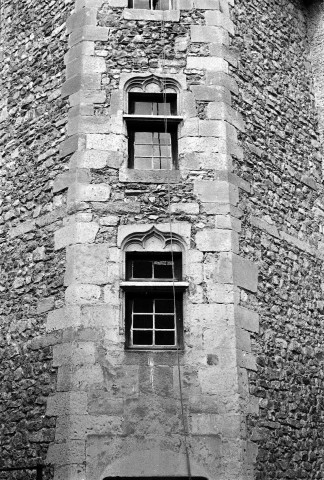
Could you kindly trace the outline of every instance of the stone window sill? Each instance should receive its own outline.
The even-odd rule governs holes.
[[[180,18],[180,10],[158,10],[136,9],[127,9],[127,8],[123,10],[123,18],[129,20],[141,20],[158,21],[179,22]]]
[[[180,182],[180,172],[177,170],[143,170],[131,169],[127,169],[119,172],[119,181],[123,182],[146,183],[172,183],[172,184]]]

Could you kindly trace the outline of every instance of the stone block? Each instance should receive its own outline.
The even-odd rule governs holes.
[[[70,107],[68,114],[68,122],[74,122],[76,117],[89,116],[94,116],[94,105],[90,104],[78,104]]]
[[[215,220],[215,228],[220,229],[232,229],[239,233],[241,230],[241,222],[237,219],[228,215],[216,215]]]
[[[72,171],[70,170],[56,176],[53,185],[53,192],[56,193],[61,191],[69,187],[72,183],[76,182],[83,183],[90,183],[90,178],[89,171],[85,169],[79,169]]]
[[[222,438],[240,438],[241,432],[241,427],[242,417],[238,414],[225,414],[221,415],[213,414],[193,414],[191,417],[191,431],[193,435],[213,435],[217,434],[222,436]]]
[[[83,414],[87,413],[87,407],[88,397],[85,392],[68,392],[64,393],[56,393],[55,395],[47,397],[47,402],[46,415],[51,416],[67,415],[70,412],[76,414]]]
[[[75,135],[71,137],[70,137],[62,142],[60,144],[59,154],[60,158],[63,158],[79,149],[81,150],[84,149],[85,143],[85,137],[82,135]]]
[[[126,151],[126,141],[125,136],[116,134],[87,134],[86,137],[86,145],[87,149],[103,150],[110,151]]]
[[[214,11],[210,10],[205,13],[206,26],[215,26],[220,27],[224,29],[230,33],[232,35],[234,35],[234,26],[233,21],[230,19],[231,18],[220,11]]]
[[[192,25],[190,26],[191,38],[191,42],[204,43],[215,43],[224,44],[228,45],[229,41],[229,37],[227,32],[223,28],[212,26],[208,26]],[[212,60],[208,57],[210,62]]]
[[[85,462],[85,440],[72,440],[67,442],[50,444],[47,454],[46,462],[54,465],[81,464]]]
[[[101,73],[86,73],[82,75],[78,74],[74,76],[69,78],[68,80],[64,82],[62,86],[61,93],[62,98],[72,95],[82,89],[87,90],[99,90],[101,85]]]
[[[196,203],[186,203],[180,202],[182,203],[177,203],[171,204],[170,209],[171,213],[180,214],[191,215],[195,215],[199,214],[199,205]]]
[[[106,133],[110,133],[111,127],[106,117],[92,116],[83,116],[79,115],[69,119],[67,127],[67,131],[68,135],[73,135],[77,133],[88,133],[92,134],[93,133],[97,134]]]
[[[188,280],[196,285],[202,284],[203,280],[203,266],[201,263],[197,263],[189,262],[189,263],[187,267],[187,274]]]
[[[258,280],[258,269],[256,265],[249,260],[244,258],[239,257],[238,255],[233,255],[233,272],[234,284],[246,290],[253,292],[257,292]]]
[[[85,465],[81,464],[72,464],[70,465],[56,466],[54,472],[54,479],[52,480],[73,480],[81,478],[86,478],[85,467]]]
[[[82,324],[87,328],[96,328],[105,327],[105,329],[109,329],[109,338],[111,338],[113,331],[117,331],[119,327],[119,320],[120,302],[117,306],[110,304],[103,304],[84,306],[82,310]]]
[[[198,131],[199,119],[197,118],[191,118],[186,120],[185,120],[180,128],[180,133],[179,138],[190,136],[194,136],[195,137],[199,136],[199,129]]]
[[[198,101],[205,101],[212,102],[216,101],[225,94],[229,99],[230,97],[230,93],[225,91],[224,87],[220,86],[209,86],[197,85],[193,85],[191,88],[195,98]]]
[[[37,314],[41,314],[53,309],[55,304],[55,297],[51,296],[51,297],[44,298],[38,301],[37,304]]]
[[[169,183],[173,184],[181,182],[180,172],[177,170],[150,170],[128,169],[129,168],[119,171],[119,182],[154,183],[160,183],[165,184]]]
[[[229,284],[219,284],[209,283],[207,286],[207,298],[208,302],[214,303],[227,304],[233,304],[237,296],[233,285]]]
[[[64,284],[67,286],[74,283],[89,284],[97,284],[97,285],[109,283],[111,276],[110,270],[108,245],[104,244],[98,244],[86,245],[80,244],[67,247],[66,260],[66,271]]]
[[[237,252],[238,248],[238,237],[237,233],[229,230],[204,229],[206,230],[198,232],[195,239],[196,241],[197,247],[200,251],[207,252],[215,252],[230,251]]]
[[[106,99],[106,93],[105,91],[95,90],[87,90],[83,88],[81,89],[83,90],[79,90],[71,95],[70,94],[69,100],[70,104],[72,107],[76,105],[83,104],[100,104],[105,103]]]
[[[225,102],[212,102],[207,105],[206,113],[208,119],[215,119],[224,120],[233,126],[237,129],[243,132],[245,131],[245,124],[243,118],[240,113],[237,112]]]
[[[251,352],[251,340],[250,333],[246,330],[239,327],[237,327],[236,330],[236,338],[237,348],[246,352],[252,353]]]
[[[104,288],[104,302],[108,304],[117,307],[121,306],[120,305],[120,294],[119,285],[117,284],[118,285],[112,284],[114,285],[106,285]]]
[[[120,152],[113,151],[95,150],[88,150],[84,151],[78,151],[74,153],[70,160],[70,168],[100,169],[107,166],[111,168],[118,169],[122,162],[123,158]]]
[[[67,78],[71,78],[80,75],[82,76],[86,74],[100,74],[106,72],[106,65],[104,57],[88,56],[83,55],[82,57],[74,60],[70,63],[66,65],[66,74]]]
[[[114,397],[113,398],[113,394],[106,391],[96,390],[89,393],[88,398],[88,410],[90,414],[99,415],[105,414],[108,415],[124,415],[124,398]]]
[[[29,221],[23,222],[9,230],[9,238],[13,238],[17,237],[21,235],[24,235],[29,232],[34,230],[36,226],[36,224],[35,220],[33,220]]]
[[[92,221],[93,217],[93,214],[89,212],[84,211],[80,211],[68,216],[63,219],[63,225],[69,225],[82,222],[88,223]]]
[[[71,14],[67,19],[66,24],[67,33],[71,33],[72,31],[83,27],[89,25],[96,25],[97,21],[97,10],[94,8],[87,8],[80,10],[75,13]]]
[[[184,155],[190,153],[198,153],[200,152],[206,155],[210,155],[214,153],[227,153],[227,141],[223,139],[219,138],[211,137],[186,137],[184,138],[180,138],[178,145],[179,150],[179,154]]]
[[[96,416],[90,415],[73,415],[67,416],[68,415],[57,418],[56,429],[55,435],[56,441],[60,441],[81,439],[85,438],[89,435],[117,435],[122,433],[121,425],[122,419],[113,416],[103,415]]]
[[[96,303],[100,300],[101,291],[100,287],[96,285],[82,284],[73,284],[68,286],[65,292],[65,298],[67,304],[91,304]]]
[[[237,205],[239,198],[238,191],[237,187],[225,181],[220,181],[198,180],[194,182],[194,192],[198,197],[201,202],[206,203],[227,203],[233,205]]]
[[[259,317],[258,313],[237,305],[235,308],[235,318],[237,325],[238,325],[242,328],[250,332],[253,332],[258,333],[259,331]]]
[[[79,58],[84,55],[91,56],[93,56],[95,52],[94,46],[95,46],[94,42],[90,41],[83,41],[74,46],[68,50],[64,57],[64,63],[67,64],[71,62],[77,58]]]
[[[184,91],[182,94],[183,110],[184,114],[184,118],[192,118],[197,116],[197,112],[195,100],[193,93],[188,91]]]
[[[217,72],[221,72],[228,73],[228,63],[222,58],[216,57],[188,56],[187,59],[187,69],[204,70],[208,70]],[[206,86],[201,88],[207,88]]]
[[[99,229],[99,225],[94,222],[89,223],[83,222],[75,222],[60,229],[54,232],[54,245],[55,251],[65,247],[69,245],[80,243],[90,243],[94,242],[96,236]]]
[[[70,306],[58,309],[49,312],[47,317],[46,330],[48,332],[74,327],[77,327],[81,325],[81,314],[80,307],[76,306]]]
[[[209,55],[212,57],[218,57],[222,58],[235,68],[237,68],[239,59],[239,55],[235,51],[231,50],[228,46],[217,43],[213,43],[209,44]]]
[[[119,217],[114,215],[108,215],[108,216],[101,217],[99,221],[100,225],[109,226],[117,226],[119,222]]]
[[[225,138],[226,140],[227,135],[227,131],[225,122],[217,120],[199,120],[199,134],[200,136],[217,137]]]
[[[107,41],[109,33],[109,27],[101,27],[97,26],[87,25],[72,32],[69,37],[69,47],[71,47],[82,41]]]
[[[239,366],[248,370],[257,371],[257,367],[256,360],[253,354],[237,349],[237,358],[238,364]]]
[[[88,391],[92,389],[94,385],[98,386],[99,388],[103,386],[104,377],[103,374],[103,370],[100,365],[96,364],[97,365],[90,365],[77,367],[73,367],[69,365],[64,365],[58,368],[58,372],[57,379],[57,392],[76,391]]]
[[[57,345],[53,345],[53,366],[56,367],[64,365],[75,365],[94,364],[96,360],[96,350],[95,346],[93,342],[80,342],[79,344],[73,343],[64,343]]]
[[[236,95],[238,95],[239,91],[237,83],[235,79],[229,75],[223,72],[213,72],[207,71],[206,74],[206,85],[211,85],[222,86],[226,88]]]
[[[81,202],[105,202],[110,198],[111,188],[110,186],[104,183],[100,184],[85,184],[75,183],[71,185],[68,191],[68,195],[67,200],[68,204],[71,204]]]
[[[209,10],[219,10],[220,8],[219,0],[195,0],[194,3],[194,5],[196,9]]]

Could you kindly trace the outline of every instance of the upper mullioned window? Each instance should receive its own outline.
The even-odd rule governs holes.
[[[172,170],[177,168],[178,126],[182,119],[178,114],[179,106],[179,91],[176,85],[168,79],[152,76],[148,79],[134,79],[127,89],[127,104],[126,109],[128,113],[123,116],[127,124],[128,140],[128,168],[140,170]]]

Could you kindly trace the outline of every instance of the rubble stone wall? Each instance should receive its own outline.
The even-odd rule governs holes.
[[[46,316],[48,311],[62,304],[65,255],[55,253],[53,231],[57,225],[61,225],[66,203],[63,194],[53,194],[52,183],[58,172],[64,171],[66,163],[59,158],[59,145],[64,138],[67,112],[67,101],[60,99],[61,87],[65,76],[63,58],[67,45],[65,21],[73,5],[70,0],[40,1],[5,1],[1,4],[1,56],[0,145],[1,152],[0,169],[1,183],[0,206],[0,350],[1,365],[0,374],[1,391],[0,467],[24,467],[44,463],[49,442],[53,439],[56,418],[45,416],[46,399],[55,389],[56,373],[52,366],[52,344],[58,340],[55,336],[40,340],[39,336],[44,333]],[[0,478],[35,478],[35,472],[26,472],[16,473],[1,473]]]
[[[255,261],[259,267],[258,291],[256,295],[243,295],[241,304],[255,308],[260,315],[260,331],[253,339],[253,351],[257,357],[257,372],[250,373],[251,393],[260,400],[260,418],[251,416],[249,428],[251,439],[259,445],[256,467],[256,479],[310,478],[321,478],[323,466],[323,420],[321,413],[323,406],[323,360],[324,356],[323,333],[323,221],[322,150],[320,145],[318,107],[314,94],[319,95],[319,63],[311,64],[312,57],[307,34],[307,10],[301,2],[244,0],[235,3],[233,18],[236,33],[232,46],[237,49],[240,56],[238,68],[230,68],[239,85],[239,94],[233,98],[233,103],[245,120],[246,132],[239,135],[245,158],[235,161],[235,172],[251,184],[251,195],[241,194],[240,207],[243,212],[240,244],[245,257]],[[317,92],[314,88],[313,71],[317,72]],[[313,12],[313,23],[320,20]]]

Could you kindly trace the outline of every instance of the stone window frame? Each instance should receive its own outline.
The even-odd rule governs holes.
[[[125,350],[136,350],[145,351],[152,350],[183,350],[183,323],[186,301],[186,291],[190,284],[184,280],[186,272],[186,247],[184,239],[179,234],[160,230],[156,226],[152,226],[144,231],[136,231],[126,237],[121,243],[122,257],[122,279],[120,286],[122,294],[123,316],[123,322],[125,330]],[[161,346],[143,347],[130,345],[130,323],[126,316],[128,298],[135,292],[144,293],[146,291],[151,295],[159,295],[165,292],[169,293],[175,293],[176,308],[177,314],[176,320],[177,334],[177,344],[174,346]],[[135,281],[127,279],[127,253],[134,252],[139,252],[146,253],[150,256],[161,253],[169,253],[170,251],[181,254],[182,272],[182,280],[164,281]]]
[[[161,86],[165,86],[166,92],[177,94],[177,116],[173,116],[173,119],[178,121],[178,140],[179,138],[179,131],[181,130],[184,118],[183,99],[182,92],[187,89],[186,82],[186,76],[182,74],[169,75],[161,74],[157,75],[150,73],[142,74],[126,74],[122,75],[119,88],[119,97],[122,102],[122,111],[119,110],[125,126],[127,120],[129,108],[128,95],[130,91],[137,92],[157,93],[161,91]],[[180,173],[177,168],[170,170],[145,170],[145,171],[128,168],[128,160],[120,167],[119,174],[119,179],[121,182],[154,183],[178,183],[180,180]],[[116,119],[118,121],[119,114]]]

